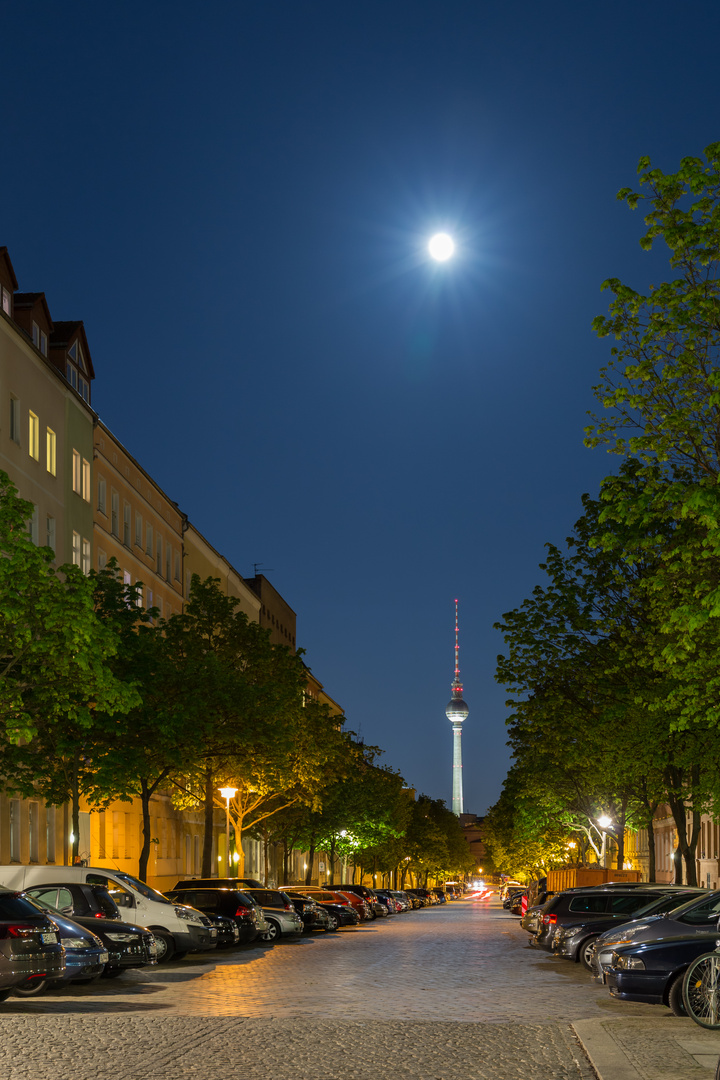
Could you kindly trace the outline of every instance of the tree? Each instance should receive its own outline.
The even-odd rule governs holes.
[[[6,473],[0,471],[0,718],[10,741],[31,740],[41,726],[66,724],[70,719],[82,729],[91,728],[93,705],[111,712],[125,705],[133,693],[113,676],[108,664],[118,646],[111,629],[100,624],[94,610],[92,584],[75,565],[54,566],[54,551],[34,545],[27,527],[33,512],[32,504],[20,498]]]

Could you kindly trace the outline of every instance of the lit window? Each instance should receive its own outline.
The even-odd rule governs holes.
[[[73,449],[72,454],[72,465],[73,487],[73,493],[82,494],[82,459],[81,455],[77,450]]]
[[[46,431],[47,470],[51,475],[56,476],[56,433],[48,427]]]
[[[82,570],[85,575],[90,574],[91,564],[91,545],[88,539],[83,538],[82,543]]]
[[[153,531],[152,526],[148,523],[146,527],[146,554],[151,557],[153,552]]]
[[[10,439],[19,444],[20,442],[20,403],[17,398],[11,397],[10,402]]]
[[[111,530],[112,534],[119,538],[119,496],[117,492],[113,491],[111,493]]]
[[[29,453],[32,458],[39,461],[39,417],[33,412],[29,410]]]
[[[56,519],[48,514],[46,517],[46,546],[51,548],[55,553],[56,549]]]
[[[72,561],[74,565],[81,566],[82,550],[80,533],[73,531],[72,536]]]
[[[131,540],[131,508],[129,503],[124,502],[123,507],[123,543],[129,547]]]
[[[89,503],[91,500],[91,466],[89,461],[83,458],[82,463],[82,498]]]
[[[142,548],[142,518],[140,514],[136,512],[135,521],[135,545]]]
[[[139,579],[136,583],[136,604],[140,609],[143,605],[143,584]]]
[[[98,477],[98,509],[102,514],[106,515],[106,480],[102,477]]]

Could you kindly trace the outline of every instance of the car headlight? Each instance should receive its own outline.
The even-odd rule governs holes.
[[[613,954],[614,966],[621,970],[645,970],[645,963],[638,957]]]
[[[101,944],[98,939],[92,940],[88,938],[67,936],[69,937],[62,937],[62,942],[63,946],[73,949],[80,949],[96,947]]]
[[[178,917],[187,921],[200,922],[203,920],[200,912],[197,912],[185,907],[175,906],[174,911]]]
[[[105,936],[109,939],[115,942],[134,942],[138,937],[138,935],[130,933],[120,933],[106,932]]]
[[[580,935],[584,932],[584,927],[577,927],[564,930],[559,932],[563,937],[567,938],[571,938],[576,937]]]

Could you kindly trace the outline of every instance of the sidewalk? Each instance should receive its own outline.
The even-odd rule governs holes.
[[[577,1020],[572,1025],[600,1080],[714,1080],[720,1052],[720,1032],[703,1029],[688,1018],[679,1018],[668,1015],[648,1020],[632,1018]]]

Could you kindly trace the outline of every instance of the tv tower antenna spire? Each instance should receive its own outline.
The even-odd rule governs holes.
[[[461,746],[462,724],[469,714],[469,709],[462,696],[463,688],[460,678],[459,655],[458,600],[455,598],[455,642],[454,653],[455,657],[454,676],[451,688],[451,699],[445,711],[453,729],[453,756],[452,811],[459,817],[463,812],[462,750]]]

